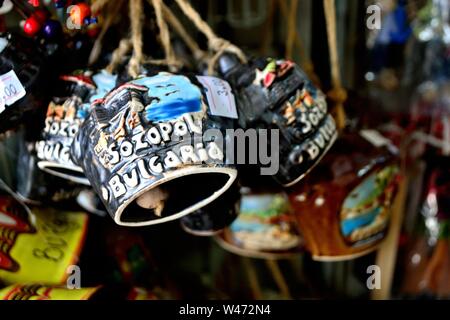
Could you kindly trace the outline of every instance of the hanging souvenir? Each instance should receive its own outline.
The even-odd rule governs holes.
[[[182,228],[187,232],[197,236],[211,236],[219,232],[230,225],[237,217],[239,210],[239,205],[240,195],[238,186],[235,184],[221,196],[210,204],[198,210],[187,216],[181,218],[180,221]]]
[[[44,130],[42,134],[43,140],[37,142],[36,147],[37,155],[40,160],[38,163],[39,168],[53,175],[81,184],[89,185],[89,181],[85,178],[81,168],[75,165],[70,158],[70,149],[74,137],[80,126],[87,117],[90,110],[90,102],[102,97],[111,89],[115,86],[116,77],[110,74],[105,71],[101,71],[93,76],[91,76],[91,72],[78,71],[71,75],[61,77],[60,86],[62,87],[55,90],[55,96],[50,103],[48,107]]]
[[[259,128],[279,130],[281,140],[277,141],[280,155],[278,172],[273,177],[284,186],[290,186],[301,180],[322,158],[334,142],[337,136],[336,125],[332,116],[328,114],[325,96],[319,89],[315,88],[298,66],[288,60],[261,59],[252,61],[245,65],[241,64],[237,59],[229,55],[224,55],[219,61],[221,73],[225,79],[229,81],[236,95],[239,114],[239,123],[242,128]]]
[[[391,206],[395,197],[399,178],[399,166],[395,156],[384,146],[375,147],[372,143],[358,135],[347,135],[339,139],[328,155],[308,177],[290,191],[290,201],[294,209],[296,217],[305,240],[305,245],[316,260],[336,261],[350,259],[360,256],[373,250],[385,235],[389,222]],[[372,142],[377,143],[374,138]]]
[[[70,158],[70,147],[74,137],[78,130],[80,125],[84,120],[88,112],[86,103],[96,87],[89,75],[84,72],[80,72],[70,75],[61,77],[61,88],[55,89],[55,96],[49,104],[45,121],[45,127],[42,134],[43,140],[37,142],[36,147],[37,155],[40,160],[38,163],[39,168],[51,174],[83,184],[89,185],[89,183],[85,178],[82,171],[78,166],[74,165]]]
[[[222,101],[226,110],[231,110],[229,115],[217,115],[212,108],[216,91],[206,91],[200,80],[205,79],[165,73],[151,77],[146,77],[137,79],[120,86],[92,105],[93,110],[91,115],[81,128],[72,147],[72,152],[75,162],[82,167],[93,188],[101,198],[109,213],[118,224],[129,226],[141,226],[165,222],[182,217],[208,204],[216,199],[228,189],[236,178],[237,172],[228,162],[225,156],[225,136],[221,130],[233,127],[232,111],[235,107],[233,98]]]
[[[332,116],[328,113],[325,95],[311,83],[303,71],[294,63],[288,60],[276,59],[256,59],[249,61],[240,49],[226,40],[217,36],[209,26],[186,0],[175,0],[183,12],[207,38],[208,44],[213,55],[208,61],[208,74],[217,73],[229,83],[236,97],[239,120],[239,126],[244,129],[257,129],[278,130],[280,139],[275,144],[269,143],[267,147],[279,153],[279,170],[273,176],[282,186],[292,186],[303,178],[320,160],[326,153],[337,137],[336,125]]]
[[[243,186],[240,206],[239,215],[235,221],[220,234],[215,237],[218,243],[225,249],[236,254],[244,256],[269,259],[278,258],[286,258],[301,252],[302,243],[302,239],[298,232],[297,223],[291,209],[287,195],[281,191],[253,190]]]
[[[39,160],[37,156],[34,143],[22,141],[20,145],[18,154],[16,188],[17,195],[27,204],[38,205],[46,203],[65,203],[77,197],[81,190],[80,185],[66,179],[60,178],[40,170],[37,164]]]

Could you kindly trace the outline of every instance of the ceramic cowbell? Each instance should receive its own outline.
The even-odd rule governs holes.
[[[391,207],[396,194],[399,177],[399,168],[396,156],[385,147],[377,147],[357,134],[347,134],[339,138],[329,153],[302,183],[296,185],[290,192],[290,201],[293,207],[302,233],[305,239],[305,245],[316,260],[343,260],[355,258],[372,251],[384,236],[388,226]]]
[[[32,40],[23,37],[17,34],[3,33],[0,36],[0,133],[14,128],[23,122],[24,117],[31,111],[38,109],[42,106],[46,96],[46,85],[42,89],[42,84],[48,82],[48,71],[42,67],[46,59],[44,53],[40,51]]]
[[[38,161],[34,143],[23,141],[19,147],[18,161],[17,165],[16,188],[17,195],[27,204],[39,205],[50,202],[65,205],[77,196],[81,191],[81,185],[68,180],[47,173],[39,169],[37,165]]]
[[[152,77],[142,77],[119,86],[102,99],[93,103],[91,114],[81,128],[72,147],[73,160],[82,167],[93,188],[103,201],[107,210],[118,225],[139,226],[156,224],[180,218],[209,204],[231,187],[237,175],[237,171],[226,158],[226,136],[224,132],[226,128],[233,128],[235,109],[234,98],[231,90],[227,91],[227,96],[224,100],[220,95],[223,86],[215,86],[225,81],[215,78],[178,75],[167,73],[160,73]],[[224,109],[231,114],[219,113],[216,109]]]
[[[89,182],[84,175],[81,168],[73,163],[70,157],[70,150],[74,137],[90,111],[90,102],[102,97],[115,86],[116,77],[106,73],[103,71],[92,76],[90,71],[78,71],[70,75],[62,76],[60,82],[58,83],[59,87],[55,89],[55,95],[48,107],[45,123],[45,127],[42,133],[43,140],[37,142],[36,147],[37,155],[40,160],[38,163],[39,168],[49,173],[59,177],[67,179],[80,184],[89,185]]]
[[[40,160],[38,163],[39,168],[54,175],[87,185],[89,184],[80,167],[76,166],[70,159],[70,147],[77,132],[87,113],[85,101],[86,102],[95,90],[95,85],[89,75],[83,72],[79,72],[68,76],[62,76],[58,87],[55,91],[55,96],[49,104],[45,122],[45,127],[42,134],[43,140],[37,142],[36,147],[38,157]]]
[[[298,230],[297,223],[291,209],[287,195],[283,191],[277,190],[256,190],[245,187],[241,190],[242,194],[239,215],[233,223],[215,238],[224,249],[239,255],[257,258],[286,258],[301,252],[303,242]]]
[[[240,196],[238,184],[236,183],[220,197],[216,200],[208,205],[180,219],[181,226],[188,233],[198,236],[211,236],[216,234],[228,226],[237,218],[239,210]]]
[[[234,55],[224,54],[219,60],[219,72],[231,85],[236,96],[239,114],[239,125],[245,129],[279,129],[279,141],[278,146],[271,146],[271,150],[275,149],[279,156],[279,170],[274,176],[275,180],[284,186],[291,186],[303,178],[320,160],[324,156],[335,140],[337,136],[335,121],[327,111],[327,106],[325,96],[319,89],[315,88],[301,69],[289,60],[259,59],[251,61],[244,65],[238,62]]]

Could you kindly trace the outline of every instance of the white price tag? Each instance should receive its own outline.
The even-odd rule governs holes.
[[[0,76],[0,99],[2,100],[1,104],[2,104],[4,109],[4,105],[10,106],[11,105],[26,95],[25,89],[18,78],[13,69],[7,73]]]
[[[381,134],[381,133],[376,130],[371,130],[367,129],[369,130],[361,130],[360,133],[361,136],[372,144],[376,147],[378,147],[387,146],[391,144],[391,141],[382,135]]]
[[[5,109],[5,100],[0,95],[0,113],[2,113]],[[3,83],[0,82],[0,92],[3,92],[4,91],[4,87]]]
[[[203,76],[198,76],[199,83],[202,83],[205,89],[210,109],[212,115],[225,117],[237,119],[238,117],[236,106],[235,99],[230,86],[229,83],[221,79],[215,77]]]

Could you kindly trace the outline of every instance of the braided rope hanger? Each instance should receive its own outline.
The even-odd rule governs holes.
[[[208,72],[210,75],[214,73],[214,69],[217,62],[220,56],[225,52],[229,52],[234,54],[240,59],[242,63],[246,63],[247,59],[245,55],[242,50],[230,42],[222,38],[217,36],[208,24],[201,18],[199,14],[191,5],[187,0],[175,0],[178,5],[182,10],[185,15],[190,19],[199,31],[203,33],[206,37],[208,42],[209,49],[214,52],[214,54],[208,63]]]
[[[148,0],[148,3],[154,8],[162,46],[165,53],[165,59],[156,60],[154,59],[145,59],[143,51],[143,29],[144,21],[143,0],[128,0],[128,7],[130,23],[130,36],[125,38],[120,41],[119,45],[113,52],[111,60],[106,69],[109,73],[113,73],[125,56],[132,50],[133,53],[128,65],[128,72],[134,79],[139,75],[141,66],[145,62],[160,65],[167,65],[174,71],[182,65],[180,61],[176,59],[170,40],[170,35],[166,21],[167,20],[171,25],[180,35],[194,54],[200,57],[204,55],[195,43],[193,39],[189,37],[186,31],[183,32],[181,24],[169,9],[165,5],[162,0]],[[113,21],[117,16],[125,0],[114,1],[110,0],[98,0],[93,3],[91,7],[92,12],[97,12],[107,7],[106,19],[100,34],[96,41],[90,57],[90,64],[94,64],[101,52],[101,46],[105,33],[111,26]]]
[[[191,37],[182,24],[170,9],[162,1],[162,10],[164,17],[169,25],[170,25],[180,37],[191,51],[193,55],[196,60],[200,60],[206,57],[206,53],[200,48],[195,40]]]
[[[132,56],[129,62],[128,69],[129,74],[134,78],[138,76],[140,72],[140,67],[143,60],[143,46],[142,33],[144,16],[143,9],[143,0],[129,0],[129,15],[131,26],[131,40],[133,51]]]
[[[93,3],[91,10],[93,12],[97,12],[105,7],[106,11],[106,17],[104,21],[99,34],[91,50],[88,61],[88,65],[93,65],[98,59],[101,53],[102,49],[102,43],[106,33],[113,23],[113,22],[118,15],[120,10],[123,6],[124,0],[119,0],[114,3],[108,0],[100,0]],[[99,5],[101,1],[101,7]]]
[[[329,98],[335,102],[335,107],[334,111],[338,129],[341,130],[345,127],[345,113],[343,105],[347,98],[347,91],[342,87],[341,80],[340,68],[337,44],[336,12],[335,7],[335,0],[323,0],[324,10],[326,22],[328,43],[330,55],[331,76],[332,82],[332,88],[328,93]]]
[[[298,49],[300,57],[300,64],[314,84],[320,87],[320,80],[316,73],[315,74],[314,66],[310,58],[307,54],[302,42],[298,31],[296,26],[298,10],[298,0],[291,0],[291,5],[289,9],[285,0],[278,0],[282,15],[285,17],[287,17],[288,23],[287,22],[288,33],[286,41],[286,58],[292,61],[293,57],[294,45]]]
[[[168,28],[163,11],[163,4],[162,0],[148,0],[153,6],[155,11],[156,19],[160,34],[160,38],[165,54],[165,59],[160,62],[167,64],[171,70],[171,71],[175,71],[180,65],[179,61],[175,57],[175,55],[171,44],[169,28]]]

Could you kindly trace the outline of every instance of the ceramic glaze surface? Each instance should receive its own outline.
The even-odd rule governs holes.
[[[389,224],[390,211],[395,198],[400,178],[396,155],[391,153],[386,147],[376,146],[357,133],[347,134],[338,139],[335,145],[323,160],[302,183],[295,186],[290,192],[289,196],[307,248],[311,251],[315,259],[334,260],[347,260],[371,251],[384,237]]]
[[[149,100],[149,104],[145,106],[145,114],[144,116],[146,120],[155,122],[162,121],[171,120],[179,117],[186,113],[198,112],[201,111],[201,93],[198,87],[194,86],[189,79],[183,76],[164,75],[152,78],[147,77],[130,82],[139,85],[144,86],[148,88]]]
[[[377,235],[384,231],[388,224],[390,205],[394,194],[395,184],[395,178],[399,170],[397,166],[388,166],[366,178],[363,182],[350,193],[344,201],[340,215],[341,219],[341,231],[346,240],[355,245],[359,243],[367,243],[377,239]]]
[[[227,128],[233,128],[233,121],[224,117],[209,117],[209,101],[206,97],[205,89],[196,77],[170,74],[165,72],[151,77],[145,77],[122,84],[103,98],[94,102],[92,106],[93,111],[78,133],[72,148],[73,158],[83,169],[93,187],[117,223],[127,225],[142,225],[160,223],[178,218],[199,209],[218,197],[230,187],[236,177],[236,171],[225,159],[225,144],[220,144],[215,135],[203,135],[209,129],[215,129],[220,133]],[[193,179],[187,177],[200,174],[196,188],[188,187],[179,192],[186,194],[198,191],[204,194],[200,196],[192,196],[189,204],[184,205],[180,197],[166,203],[181,207],[162,211],[162,217],[153,216],[151,212],[131,219],[122,219],[122,213],[138,197],[160,185],[164,185],[173,180],[186,180]],[[210,179],[200,183],[207,174],[223,176],[225,180],[217,179]],[[171,187],[177,189],[175,182]]]
[[[292,186],[303,178],[323,157],[334,142],[337,136],[335,121],[328,113],[325,95],[313,85],[302,70],[292,62],[287,60],[265,59],[256,59],[243,66],[233,56],[223,55],[220,62],[222,75],[231,85],[236,95],[239,114],[239,125],[243,128],[262,128],[279,130],[280,136],[279,144],[275,146],[280,156],[279,162],[280,168],[274,176],[275,180],[284,186]]]
[[[36,147],[37,155],[40,160],[37,165],[42,169],[54,175],[80,183],[85,184],[90,184],[84,177],[81,168],[75,165],[72,161],[70,154],[70,150],[74,137],[90,112],[90,103],[94,98],[107,92],[113,88],[115,77],[104,72],[101,72],[91,77],[89,71],[79,71],[70,75],[62,76],[60,80],[59,96],[55,96],[49,104],[45,122],[45,127],[42,134],[43,140],[37,142]]]

